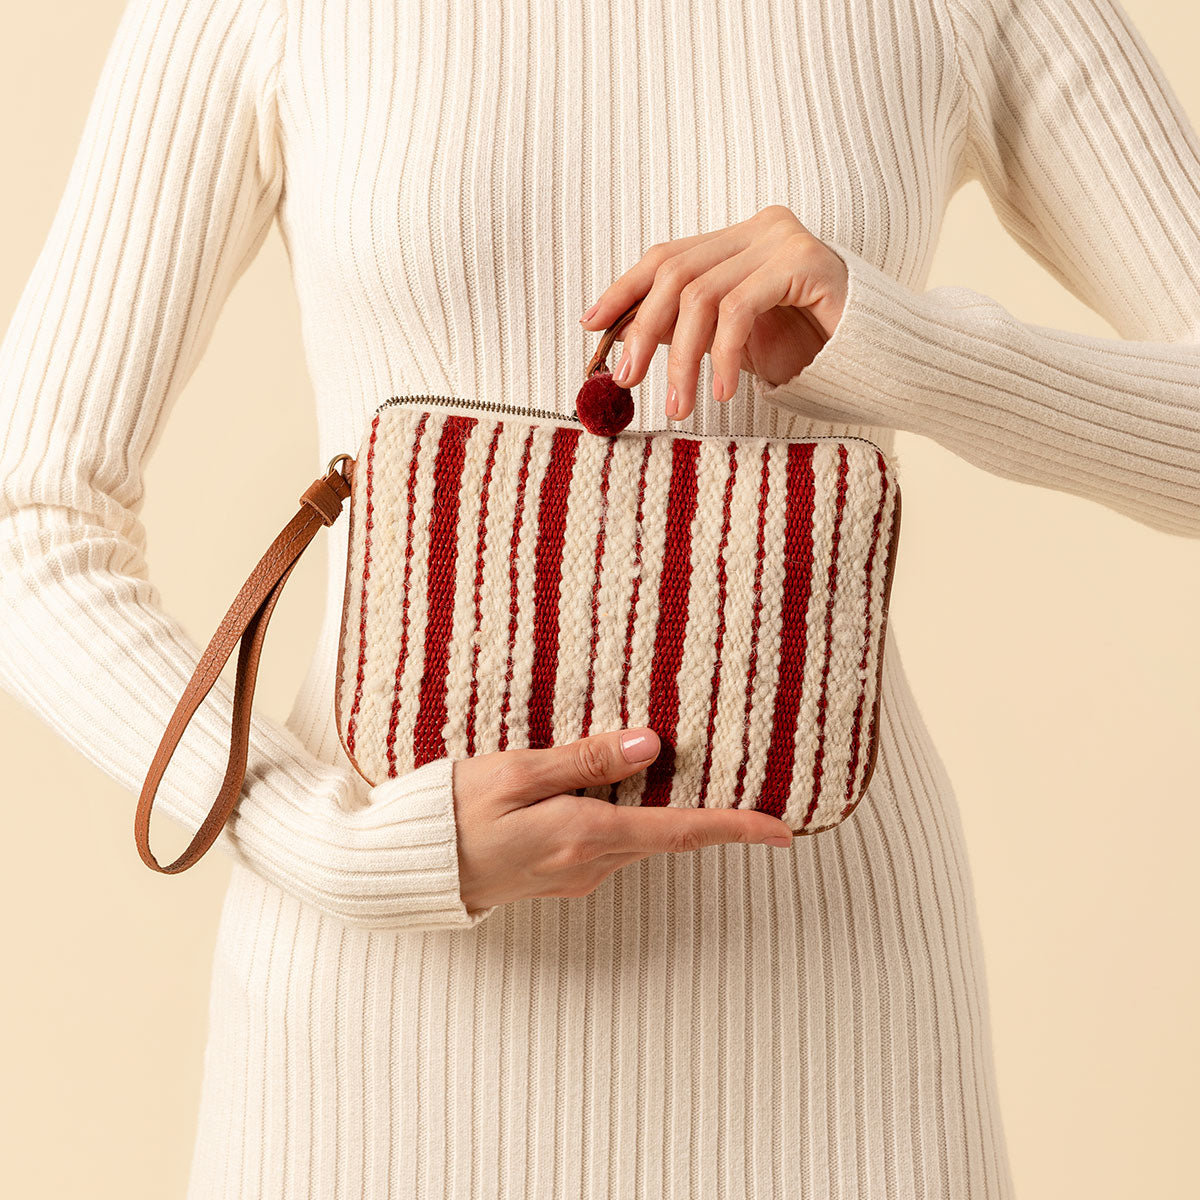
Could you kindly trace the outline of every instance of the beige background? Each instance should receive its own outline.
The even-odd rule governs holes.
[[[917,695],[961,799],[985,940],[1000,1087],[1018,1192],[1024,1199],[1194,1196],[1200,977],[1195,850],[1200,832],[1196,756],[1200,714],[1200,542],[1155,532],[1085,500],[992,477],[926,440],[898,435],[905,478],[905,530],[894,588],[894,628]],[[209,963],[229,862],[218,853],[181,878],[151,874],[138,860],[131,835],[134,800],[15,700],[0,694],[0,749],[7,765],[1,898],[6,916],[0,1143],[4,1190],[9,1195],[157,1198],[184,1195],[202,1066]],[[180,401],[150,468],[146,513],[153,573],[169,606],[203,645],[249,566],[276,531],[281,506],[317,467],[311,422],[294,418],[297,396],[312,412],[286,255],[275,231],[229,301],[207,355]],[[8,6],[0,52],[0,155],[7,181],[0,191],[0,322],[5,327],[52,218],[123,0],[73,0],[61,4]],[[976,183],[953,201],[930,284],[965,284],[995,297],[1024,320],[1113,337],[1112,328],[1062,290],[1006,237]],[[260,694],[263,710],[282,720],[318,624],[320,555],[303,562],[275,619]],[[1200,17],[1169,0],[1128,0],[1127,6],[1194,120],[1200,121],[1200,81],[1193,62]],[[210,471],[251,445],[260,457],[254,494],[205,488]],[[160,857],[183,847],[183,830],[166,827]]]

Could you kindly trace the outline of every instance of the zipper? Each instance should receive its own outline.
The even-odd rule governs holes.
[[[568,421],[581,424],[577,415],[568,416],[547,413],[533,408],[498,404],[494,402],[479,400],[465,400],[459,397],[426,395],[406,395],[390,398],[378,406],[377,412],[393,405],[423,401],[446,402],[457,407],[465,407],[492,412],[562,421]]]
[[[390,397],[378,406],[377,412],[394,405],[426,401],[447,403],[453,407],[464,407],[483,411],[543,419],[550,422],[560,421],[582,425],[578,415],[554,414],[528,407],[506,405],[477,399],[469,400],[455,396],[407,395]],[[634,433],[681,433],[691,437],[718,437],[769,436],[781,440],[815,441],[820,440],[857,440],[877,448],[877,444],[866,438],[855,435],[767,435],[699,434],[674,427],[630,431]]]

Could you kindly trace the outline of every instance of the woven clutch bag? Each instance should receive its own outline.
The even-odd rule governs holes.
[[[771,813],[802,835],[832,828],[853,812],[871,777],[877,756],[883,651],[900,524],[900,493],[893,461],[865,438],[698,435],[676,430],[631,431],[632,397],[613,383],[604,358],[636,303],[603,334],[572,418],[453,396],[397,395],[377,407],[355,459],[342,454],[304,494],[299,512],[256,568],[211,643],[168,728],[143,790],[134,827],[142,860],[159,872],[186,870],[212,843],[236,802],[245,768],[250,704],[265,625],[285,579],[307,542],[350,501],[350,529],[335,700],[338,733],[353,767],[372,786],[437,758],[560,744],[596,732],[648,724],[659,735],[662,750],[647,768],[621,781],[579,790],[621,804],[756,808]],[[166,868],[148,850],[148,820],[155,789],[184,728],[240,638],[230,766],[221,795],[187,851]]]

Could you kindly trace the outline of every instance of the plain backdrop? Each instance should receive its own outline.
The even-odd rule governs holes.
[[[983,930],[1001,1100],[1018,1193],[1025,1200],[1194,1197],[1200,958],[1195,848],[1200,838],[1196,749],[1200,727],[1200,541],[1159,533],[1087,500],[990,476],[928,440],[898,435],[905,490],[904,532],[893,592],[894,629],[914,690],[960,797]],[[4,834],[0,874],[6,982],[0,1002],[0,1178],[6,1195],[160,1200],[185,1194],[201,1077],[210,960],[229,861],[216,853],[183,877],[153,874],[138,860],[131,831],[135,801],[15,699],[0,694]],[[244,577],[317,469],[311,398],[286,254],[275,230],[227,304],[207,354],[180,400],[147,472],[150,567],[166,603],[203,646]],[[57,205],[123,0],[62,0],[56,5],[7,5],[0,51],[0,323],[6,328]],[[1112,338],[1114,330],[1063,290],[1006,236],[977,183],[953,199],[929,284],[958,283],[993,296],[1023,320]],[[319,625],[322,554],[303,560],[274,619],[257,702],[275,719],[284,719]],[[1194,121],[1200,119],[1196,10],[1169,0],[1129,0],[1127,7]],[[241,468],[248,447],[256,457],[254,484]]]

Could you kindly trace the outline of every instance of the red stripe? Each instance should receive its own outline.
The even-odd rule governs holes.
[[[508,734],[507,720],[511,699],[510,691],[513,678],[513,659],[519,610],[518,567],[518,551],[524,511],[524,495],[529,472],[528,465],[536,426],[530,428],[525,442],[521,464],[518,473],[518,488],[512,532],[510,536],[509,564],[510,576],[510,613],[504,690],[500,718],[498,750],[506,750]]]
[[[559,608],[563,563],[563,552],[570,485],[581,429],[559,426],[553,432],[549,463],[540,488],[536,530],[533,635],[533,650],[528,720],[528,744],[532,747],[547,747],[553,744],[553,722],[559,634]]]
[[[675,758],[679,699],[679,677],[687,628],[689,594],[692,571],[692,526],[697,507],[697,473],[701,442],[697,439],[679,437],[672,439],[672,467],[667,505],[664,555],[659,584],[658,609],[651,673],[647,724],[660,736],[661,752],[648,766],[643,806],[664,806],[669,803]]]
[[[834,526],[829,574],[829,594],[826,608],[825,629],[825,653],[818,702],[818,743],[813,774],[812,797],[801,827],[805,828],[810,822],[819,802],[823,769],[827,693],[826,689],[832,649],[832,616],[836,594],[840,529],[845,500],[848,459],[844,444],[838,444],[839,466],[836,515]]]
[[[593,585],[591,599],[591,624],[588,659],[587,687],[584,700],[584,710],[578,737],[589,735],[593,711],[596,649],[599,641],[600,613],[599,597],[602,577],[602,570],[606,533],[610,471],[618,438],[612,437],[608,441],[607,450],[602,469],[599,489],[601,502],[600,521],[595,551]]]
[[[476,565],[473,594],[473,633],[479,635],[482,625],[482,595],[484,566],[486,551],[486,527],[488,511],[488,498],[497,445],[502,423],[497,421],[494,425],[486,461],[479,502],[476,538]],[[480,651],[480,644],[478,636],[473,640],[470,668],[470,692],[466,717],[466,752],[469,757],[475,755],[475,717],[478,698],[478,662]]]
[[[860,749],[861,718],[865,701],[866,683],[866,671],[871,641],[871,621],[872,597],[871,586],[873,565],[879,538],[882,517],[888,493],[889,481],[881,461],[881,476],[882,484],[879,502],[873,522],[872,539],[866,562],[865,632],[862,653],[859,664],[859,669],[862,680],[857,700],[853,724],[850,759],[847,776],[845,798],[848,804],[842,815],[846,816],[853,807],[852,796]]]
[[[448,717],[446,698],[451,640],[454,618],[458,552],[458,524],[466,445],[476,424],[475,418],[452,414],[445,419],[434,464],[433,504],[429,524],[429,546],[427,562],[427,603],[423,667],[413,741],[415,768],[446,754],[444,730]]]
[[[642,533],[644,514],[644,503],[647,469],[654,440],[646,437],[639,475],[635,524],[637,530],[634,549],[634,575],[629,603],[624,651],[622,658],[622,673],[620,697],[621,728],[629,727],[628,689],[635,615],[640,588],[643,544]],[[619,783],[614,783],[610,790],[610,802],[617,803]]]
[[[795,755],[796,724],[803,690],[807,645],[807,620],[812,588],[812,532],[815,492],[812,464],[815,442],[788,444],[786,471],[787,482],[782,602],[778,673],[764,783],[755,807],[781,818],[790,798]]]
[[[362,587],[360,602],[359,651],[355,691],[347,724],[346,737],[347,748],[352,754],[355,750],[357,715],[360,708],[365,674],[366,644],[367,600],[371,557],[371,535],[373,528],[373,462],[379,422],[379,414],[372,421],[367,458],[365,527]]]
[[[761,619],[762,595],[761,583],[765,550],[764,532],[766,508],[769,491],[769,472],[770,460],[769,447],[764,447],[761,456],[760,491],[756,540],[756,562],[753,588],[754,602],[751,633],[751,649],[745,695],[742,755],[737,769],[732,806],[739,807],[743,793],[749,754],[753,687],[757,671],[758,637]]]
[[[386,743],[390,777],[397,774],[395,747],[401,678],[406,663],[409,626],[408,615],[409,583],[411,567],[415,510],[415,490],[422,438],[429,414],[423,411],[416,428],[411,451],[407,495],[407,520],[404,576],[402,590],[401,641],[394,677],[393,696]]]
[[[737,473],[737,442],[731,441],[727,443],[729,462],[723,505],[722,526],[717,556],[718,593],[716,603],[717,625],[713,672],[711,677],[704,762],[702,767],[697,804],[701,807],[705,806],[716,730],[715,724],[721,675],[721,659],[725,630],[725,606],[727,590],[727,573],[726,550],[731,524],[731,507]]]

